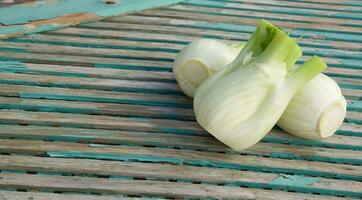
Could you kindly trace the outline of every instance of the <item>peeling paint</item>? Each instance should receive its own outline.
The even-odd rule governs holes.
[[[280,185],[297,186],[308,186],[319,181],[319,178],[314,177],[310,177],[295,175],[286,175],[282,174],[273,180],[270,184]]]
[[[123,0],[115,4],[109,5],[104,3],[100,0],[79,0],[75,1],[71,0],[59,0],[55,1],[42,1],[36,2],[33,6],[29,6],[29,4],[24,4],[8,7],[0,8],[0,13],[3,13],[0,17],[0,23],[6,25],[10,25],[23,24],[29,22],[47,19],[50,19],[69,14],[82,13],[93,13],[100,16],[105,17],[121,14],[127,12],[132,12],[149,8],[161,6],[180,2],[177,0],[153,0],[149,1],[141,0]]]
[[[51,0],[27,4],[15,5],[13,6],[0,8],[0,24],[8,25],[7,26],[0,28],[0,39],[20,36],[24,34],[29,34],[59,29],[70,25],[99,20],[105,17],[113,16],[140,11],[146,9],[165,6],[181,2],[183,0],[126,0],[118,1],[114,4],[107,4],[102,0],[79,0],[75,1],[67,0]]]

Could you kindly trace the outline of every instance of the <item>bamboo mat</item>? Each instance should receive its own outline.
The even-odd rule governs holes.
[[[362,2],[339,0],[297,0],[293,1],[281,0],[187,0],[176,5],[56,30],[0,41],[0,199],[13,200],[32,199],[36,200],[55,199],[92,199],[108,200],[134,198],[145,199],[221,199],[321,199],[362,198]],[[201,37],[218,39],[225,42],[246,41],[262,18],[291,31],[291,36],[298,39],[304,54],[300,62],[315,54],[325,59],[329,67],[325,73],[337,81],[348,101],[348,112],[345,122],[333,137],[320,141],[309,141],[291,137],[276,127],[258,144],[247,150],[239,152],[230,150],[208,134],[196,123],[192,108],[192,100],[183,95],[177,85],[171,72],[172,61],[179,50],[191,40]]]

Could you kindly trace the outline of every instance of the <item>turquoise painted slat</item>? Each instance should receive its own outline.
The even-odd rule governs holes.
[[[359,62],[359,59],[362,59],[362,52],[345,52],[337,50],[331,50],[326,49],[316,50],[310,48],[304,47],[304,54],[307,56],[317,55],[325,57],[329,57],[333,58],[338,59],[339,64],[333,63],[329,63],[327,62],[329,66],[340,67],[353,68],[362,69],[362,62]],[[152,58],[148,57],[142,58],[137,57],[137,59],[164,61],[172,62],[174,59],[164,58]],[[117,58],[123,58],[136,59],[133,57],[122,55],[117,56],[113,55],[104,55],[104,57]],[[18,48],[7,48],[3,50],[18,52],[26,52],[26,49]],[[31,41],[25,40],[25,42],[33,43],[46,44],[42,41],[30,40]],[[171,51],[179,51],[176,49],[168,49],[160,52],[175,53]],[[86,45],[80,45],[75,43],[73,46],[71,42],[70,46],[88,47]],[[55,45],[60,45],[59,43],[55,42],[56,43],[50,42],[50,44]],[[145,49],[138,49],[135,47],[133,48],[141,51]],[[19,42],[20,40],[16,38],[15,42]],[[125,47],[126,50],[131,48]],[[67,46],[67,42],[63,45]],[[301,62],[297,62],[297,64],[301,64]],[[90,44],[89,47],[93,47]],[[94,46],[98,49],[99,47]],[[2,50],[0,47],[0,51]],[[187,41],[184,42],[187,43]],[[121,49],[124,47],[120,48]]]
[[[306,3],[311,4],[325,5],[327,7],[329,5],[342,5],[355,6],[359,6],[362,4],[357,0],[350,0],[335,2],[326,1],[322,0],[317,1],[309,0],[294,0],[294,1]],[[290,1],[288,0],[279,0],[282,1]]]
[[[87,43],[86,44],[73,42],[52,41],[31,39],[12,39],[10,40],[6,40],[10,42],[23,43],[47,44],[52,45],[71,46],[91,48],[109,48],[129,50],[144,51],[152,51],[172,53],[178,53],[180,49],[166,48],[153,48],[125,46],[107,45],[103,45]],[[346,51],[336,50],[328,48],[308,48],[301,44],[302,47],[306,47],[303,51],[304,55],[310,56],[315,55],[336,58],[345,58],[350,59],[350,58],[358,60],[362,60],[362,52],[350,51]],[[239,40],[245,42],[247,40]],[[147,32],[146,30],[142,32]]]
[[[362,193],[358,192],[354,192],[345,190],[337,190],[314,187],[310,187],[311,184],[316,183],[321,179],[319,178],[310,176],[292,175],[286,175],[282,174],[270,183],[259,183],[248,181],[226,181],[222,184],[229,187],[244,187],[264,189],[278,190],[285,191],[290,191],[309,194],[312,193],[317,193],[320,195],[337,196],[354,197],[358,198],[358,197],[362,196]],[[83,177],[98,178],[101,174],[92,173],[92,174],[85,173],[79,174],[72,174],[61,172],[56,172],[42,171],[40,170],[36,173],[40,175],[57,176],[64,176]],[[115,176],[113,175],[108,177],[109,179],[122,180],[132,180],[135,178],[128,176]],[[27,171],[17,170],[2,170],[3,173],[7,173],[25,175]],[[196,180],[189,178],[183,178],[181,179],[175,179],[176,182],[181,183],[192,183]],[[208,181],[197,181],[201,184],[206,185],[212,185],[217,186],[221,184]],[[168,179],[162,178],[145,178],[145,180],[160,181],[169,181]],[[52,155],[61,155],[61,152],[51,152]],[[165,199],[154,196],[149,199]],[[55,158],[65,158],[63,157],[58,157],[52,156]],[[66,158],[72,158],[71,156]]]
[[[318,38],[322,37],[327,39],[345,41],[361,42],[361,40],[358,34],[355,34],[348,32],[347,33],[341,29],[339,30],[329,30],[325,28],[323,29],[315,29],[317,30],[307,28],[303,28],[295,27],[294,32],[298,30],[304,31],[309,30],[311,35],[309,37],[314,38],[312,37]],[[164,11],[174,11],[187,14],[188,13],[193,13],[198,14],[209,15],[217,18],[217,16],[241,17],[253,19],[262,19],[262,17],[253,16],[247,15],[249,16],[241,16],[233,14],[224,13],[210,12],[193,11],[185,10],[171,9],[172,7],[170,8],[164,8],[159,10]],[[301,34],[308,36],[308,32],[304,33]],[[151,16],[150,15],[147,14],[147,16]],[[158,13],[156,13],[157,17]]]
[[[265,13],[275,13],[292,15],[301,16],[322,17],[334,18],[341,19],[350,19],[354,20],[354,19],[358,20],[362,19],[362,17],[360,14],[352,13],[336,13],[331,15],[321,14],[319,13],[321,12],[314,12],[310,10],[306,9],[290,9],[281,7],[277,7],[268,5],[269,10],[265,9],[257,8],[252,9],[248,8],[243,8],[242,6],[234,7],[231,5],[238,5],[238,4],[232,1],[226,1],[204,0],[186,0],[186,1],[181,3],[181,4],[186,5],[194,5],[198,6],[202,5],[203,6],[207,5],[209,7],[222,8],[238,10],[255,11],[261,11]],[[240,5],[244,4],[241,2],[239,2]]]
[[[65,151],[59,152],[47,152],[47,155],[51,157],[66,158],[89,158],[93,159],[116,160],[125,161],[130,160],[134,160],[144,162],[155,162],[153,163],[162,162],[166,162],[172,164],[183,164],[195,166],[213,167],[231,169],[247,170],[280,173],[291,173],[295,174],[326,177],[339,177],[343,179],[350,180],[361,180],[362,177],[354,177],[337,174],[333,173],[333,171],[328,172],[322,172],[302,170],[293,170],[282,168],[272,168],[243,165],[242,163],[239,164],[219,162],[215,162],[206,160],[177,159],[166,157],[146,156],[142,156],[131,154],[103,154],[87,152]]]
[[[310,4],[296,2],[294,1],[290,1],[286,2],[273,0],[274,1],[269,1],[265,0],[261,1],[257,0],[258,1],[253,1],[252,4],[264,6],[275,7],[290,8],[295,10],[300,9],[312,10],[312,11],[316,10],[317,11],[333,11],[347,13],[361,13],[362,11],[362,10],[357,7],[353,6],[349,6],[344,4],[343,5],[339,7],[321,6],[310,6]],[[245,3],[245,1],[231,0],[211,0],[209,1],[226,2],[241,3]]]
[[[4,7],[0,8],[0,23],[6,25],[23,24],[28,22],[53,18],[69,14],[80,13],[93,13],[100,16],[107,17],[120,14],[127,12],[131,12],[138,11],[142,10],[146,8],[158,7],[172,4],[180,2],[180,0],[150,0],[146,1],[142,0],[129,0],[115,1],[118,3],[112,4],[106,4],[101,1],[97,0],[83,0],[71,1],[61,0],[56,2],[46,1],[39,1],[31,4],[17,5],[9,7]]]
[[[23,34],[28,34],[52,30],[54,30],[86,21],[97,20],[106,17],[108,17],[133,12],[140,11],[146,9],[169,5],[181,2],[183,0],[125,0],[119,1],[117,0],[115,4],[107,4],[99,0],[79,0],[75,1],[60,0],[56,1],[38,1],[29,5],[30,4],[22,4],[9,7],[0,7],[0,23],[11,26],[0,27],[0,39]],[[30,23],[34,21],[66,17],[66,16],[78,15],[78,19],[74,16],[67,20],[59,20],[56,22],[50,22],[28,26],[27,23]],[[83,14],[84,18],[79,17],[79,13]],[[73,17],[75,21],[69,20]]]
[[[320,17],[327,17],[322,15],[309,13],[310,12],[304,10],[304,12],[301,10],[285,12],[285,10],[280,9],[276,10],[269,7],[263,10],[264,9],[254,8],[256,7],[251,8],[240,6],[237,5],[239,4],[234,4],[234,6],[226,2],[218,2],[207,0],[188,0],[179,4],[184,5],[188,5],[200,7],[217,8],[227,9],[230,10],[251,11],[262,11],[263,15],[264,13],[279,14],[286,14],[291,15],[311,17],[315,17],[316,20],[322,19],[324,19]],[[298,19],[296,18],[298,17],[291,17],[287,20],[289,21],[302,22],[302,20]],[[264,17],[266,18],[280,20],[285,21],[281,18],[273,17]],[[328,15],[328,19],[333,18],[333,15],[329,16]],[[303,22],[309,22],[310,18]],[[353,25],[357,25],[358,27],[358,22],[357,24],[353,23]],[[355,19],[351,19],[354,20],[359,20],[359,18]]]
[[[341,32],[336,30],[327,32],[321,29],[320,30],[316,29],[317,30],[306,28],[301,28],[296,28],[292,29],[301,31],[298,33],[302,34],[301,36],[309,38],[315,38],[322,37],[331,40],[357,42],[361,43],[362,41],[358,34],[350,33],[339,33]],[[255,19],[261,20],[262,19],[269,19],[269,18],[254,16],[249,16],[251,15],[246,16],[242,16],[235,14],[221,13],[211,12],[189,11],[191,10],[182,10],[183,13],[205,14],[210,15],[216,18],[218,17],[216,16],[222,16],[239,17]],[[174,11],[179,11],[175,9],[165,8],[161,10],[169,11],[167,10]]]

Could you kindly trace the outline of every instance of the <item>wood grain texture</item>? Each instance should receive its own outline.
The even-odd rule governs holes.
[[[60,194],[40,192],[20,192],[4,191],[0,191],[0,199],[3,200],[31,200],[29,199],[36,200],[65,200],[63,199],[70,200],[119,200],[120,198],[128,200],[133,199],[149,199],[147,198],[139,198],[135,197],[129,198],[123,196],[111,195],[104,196],[96,195],[91,195],[83,194],[85,195],[73,194]]]
[[[132,195],[136,194],[140,195],[159,196],[174,198],[212,198],[247,199],[270,199],[293,198],[293,199],[318,198],[318,196],[299,194],[290,194],[278,191],[266,191],[258,189],[206,185],[200,184],[193,184],[155,181],[129,180],[103,179],[80,177],[50,176],[38,175],[28,175],[8,174],[2,173],[0,176],[2,180],[0,183],[0,187],[5,185],[11,185],[18,188],[27,189],[35,189],[42,188],[59,191],[74,191],[89,192],[115,194],[121,194]],[[28,184],[24,184],[25,181]]]
[[[361,166],[311,161],[306,166],[305,161],[263,157],[210,152],[206,152],[187,150],[145,147],[141,148],[137,147],[91,144],[85,144],[62,142],[53,142],[22,140],[18,140],[0,139],[0,151],[6,153],[10,153],[34,155],[47,155],[51,157],[100,159],[107,160],[129,161],[152,162],[164,162],[172,164],[180,164],[197,166],[256,171],[270,172],[317,176],[332,178],[336,178],[340,177],[344,179],[355,180],[361,181],[362,177],[362,173]]]
[[[192,182],[199,182],[213,184],[229,184],[233,183],[237,185],[259,184],[269,188],[278,187],[277,185],[273,185],[273,180],[281,176],[278,174],[269,174],[246,171],[240,171],[224,169],[208,168],[200,171],[199,167],[185,166],[177,166],[166,164],[138,163],[134,162],[124,162],[106,161],[83,159],[82,160],[76,159],[50,158],[40,158],[24,156],[0,156],[0,169],[5,170],[21,170],[41,172],[70,173],[76,175],[93,175],[117,177],[132,177],[140,179],[156,179],[180,180]],[[348,181],[320,178],[313,183],[306,186],[296,184],[295,190],[299,187],[312,191],[324,190],[341,194],[345,191],[351,191],[357,194],[361,192],[362,184],[355,181]],[[289,188],[287,184],[279,187]],[[291,189],[294,186],[290,185]]]
[[[35,2],[3,8],[0,8],[5,15],[0,17],[1,23],[7,25],[7,26],[0,28],[0,39],[3,39],[21,36],[25,34],[30,34],[54,30],[81,23],[96,21],[107,17],[119,15],[152,8],[171,5],[179,2],[182,0],[165,0],[161,1],[157,0],[143,1],[130,1],[114,2],[110,4],[104,1],[88,0],[86,1],[75,1],[71,2],[67,1],[45,1],[39,3]]]
[[[81,142],[91,143],[110,144],[137,145],[142,146],[157,146],[204,151],[221,152],[237,154],[239,152],[232,151],[213,138],[208,134],[201,132],[197,134],[179,134],[188,130],[181,130],[172,134],[167,134],[160,132],[147,132],[123,131],[103,130],[72,128],[61,128],[53,127],[33,126],[1,125],[0,138],[36,139],[60,141]],[[313,156],[330,157],[332,162],[334,156],[327,153],[316,153],[314,152],[322,151],[326,152],[334,150],[328,148],[355,149],[360,150],[361,137],[341,136],[330,137],[330,141],[325,141],[316,143],[304,141],[289,137],[284,132],[282,135],[281,131],[273,130],[263,141],[268,141],[273,144],[261,144],[256,146],[249,151],[241,151],[244,153],[252,155],[256,154],[274,157],[279,153],[286,152],[283,148],[287,148],[287,144],[296,145],[291,147],[290,154],[294,150],[299,149],[299,152],[289,156],[299,156],[302,158],[314,153]],[[358,151],[346,157],[345,160],[354,155],[357,156]],[[339,153],[345,152],[347,153],[351,151],[340,151]],[[322,147],[329,147],[327,148],[321,148]]]
[[[182,198],[205,199],[317,199],[362,198],[362,72],[361,3],[357,1],[337,0],[326,1],[318,0],[254,0],[187,0],[177,5],[65,28],[60,30],[0,41],[0,199],[22,200],[37,199],[146,199]],[[247,40],[262,17],[290,32],[290,36],[297,40],[304,54],[297,64],[301,64],[310,56],[317,55],[323,58],[329,66],[325,73],[333,78],[340,86],[348,102],[346,119],[334,136],[320,141],[303,140],[289,135],[276,127],[258,144],[249,149],[238,152],[230,150],[205,131],[196,123],[192,108],[192,100],[181,93],[172,74],[172,62],[177,53],[192,40],[202,37],[216,39],[228,44]],[[88,17],[80,14],[71,19],[67,16],[44,22],[32,22],[35,28],[51,23],[75,22]]]

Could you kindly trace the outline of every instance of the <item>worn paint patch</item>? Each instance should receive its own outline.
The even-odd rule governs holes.
[[[85,135],[73,135],[65,134],[60,136],[63,137],[74,139],[84,138],[85,139],[93,139],[97,138],[95,136]]]
[[[156,71],[167,71],[171,72],[172,70],[172,68],[170,67],[164,67],[146,66],[139,66],[123,64],[118,64],[100,63],[95,63],[94,66],[96,68],[102,68],[119,69],[136,70]]]
[[[220,168],[233,169],[242,170],[261,171],[265,172],[266,171],[276,173],[290,173],[304,175],[316,176],[332,178],[340,178],[348,180],[356,180],[360,181],[362,177],[360,176],[353,176],[346,174],[337,174],[332,171],[327,172],[320,171],[302,170],[283,168],[278,168],[262,166],[255,166],[245,165],[241,163],[216,162],[208,160],[197,160],[172,158],[168,157],[164,157],[152,155],[122,154],[104,154],[91,152],[71,151],[50,151],[46,154],[51,157],[74,158],[88,158],[109,160],[128,161],[134,160],[150,162],[165,162],[175,164],[185,164],[197,166],[213,167]],[[104,148],[109,145],[89,144],[90,147],[95,147]]]
[[[24,26],[20,25],[15,26],[5,27],[0,28],[0,35],[3,34],[7,34],[11,33],[24,31]]]
[[[23,68],[26,66],[20,61],[0,61],[0,67],[12,67],[19,68]]]
[[[282,174],[269,183],[275,185],[279,185],[298,186],[308,186],[319,181],[319,178],[314,177],[310,177],[295,175],[286,175]]]
[[[158,129],[162,132],[175,134],[182,135],[200,135],[200,134],[199,132],[191,130],[183,129],[174,128],[166,127],[161,127]],[[203,134],[201,134],[201,135],[205,135]]]
[[[349,102],[348,100],[348,104],[347,107],[348,111],[355,111],[362,112],[362,101],[354,100],[350,100]]]
[[[119,1],[115,4],[109,5],[104,3],[100,0],[79,0],[75,1],[71,0],[60,0],[56,1],[41,1],[32,6],[25,4],[8,7],[0,8],[0,13],[3,13],[0,17],[0,23],[7,25],[23,24],[28,22],[53,18],[69,14],[80,13],[94,13],[99,16],[106,17],[114,15],[122,14],[126,12],[132,12],[154,7],[162,6],[180,2],[180,0],[125,0]]]
[[[56,152],[47,152],[47,155],[51,157],[55,157],[80,158],[92,158],[108,160],[116,160],[123,161],[136,160],[154,162],[158,162],[165,161],[171,163],[177,164],[181,164],[183,161],[182,159],[174,158],[170,158],[151,156],[145,155],[125,154],[103,154],[91,152],[70,151],[62,152],[58,152],[54,151]]]
[[[0,28],[0,39],[14,37],[26,34],[38,33],[39,32],[54,30],[68,26],[90,21],[99,20],[104,17],[107,17],[129,13],[151,8],[165,6],[181,2],[183,0],[125,0],[119,1],[115,4],[106,4],[101,0],[79,0],[75,1],[67,0],[57,0],[53,1],[41,1],[31,5],[27,4],[18,5],[0,8],[0,23],[11,27],[6,27]]]

